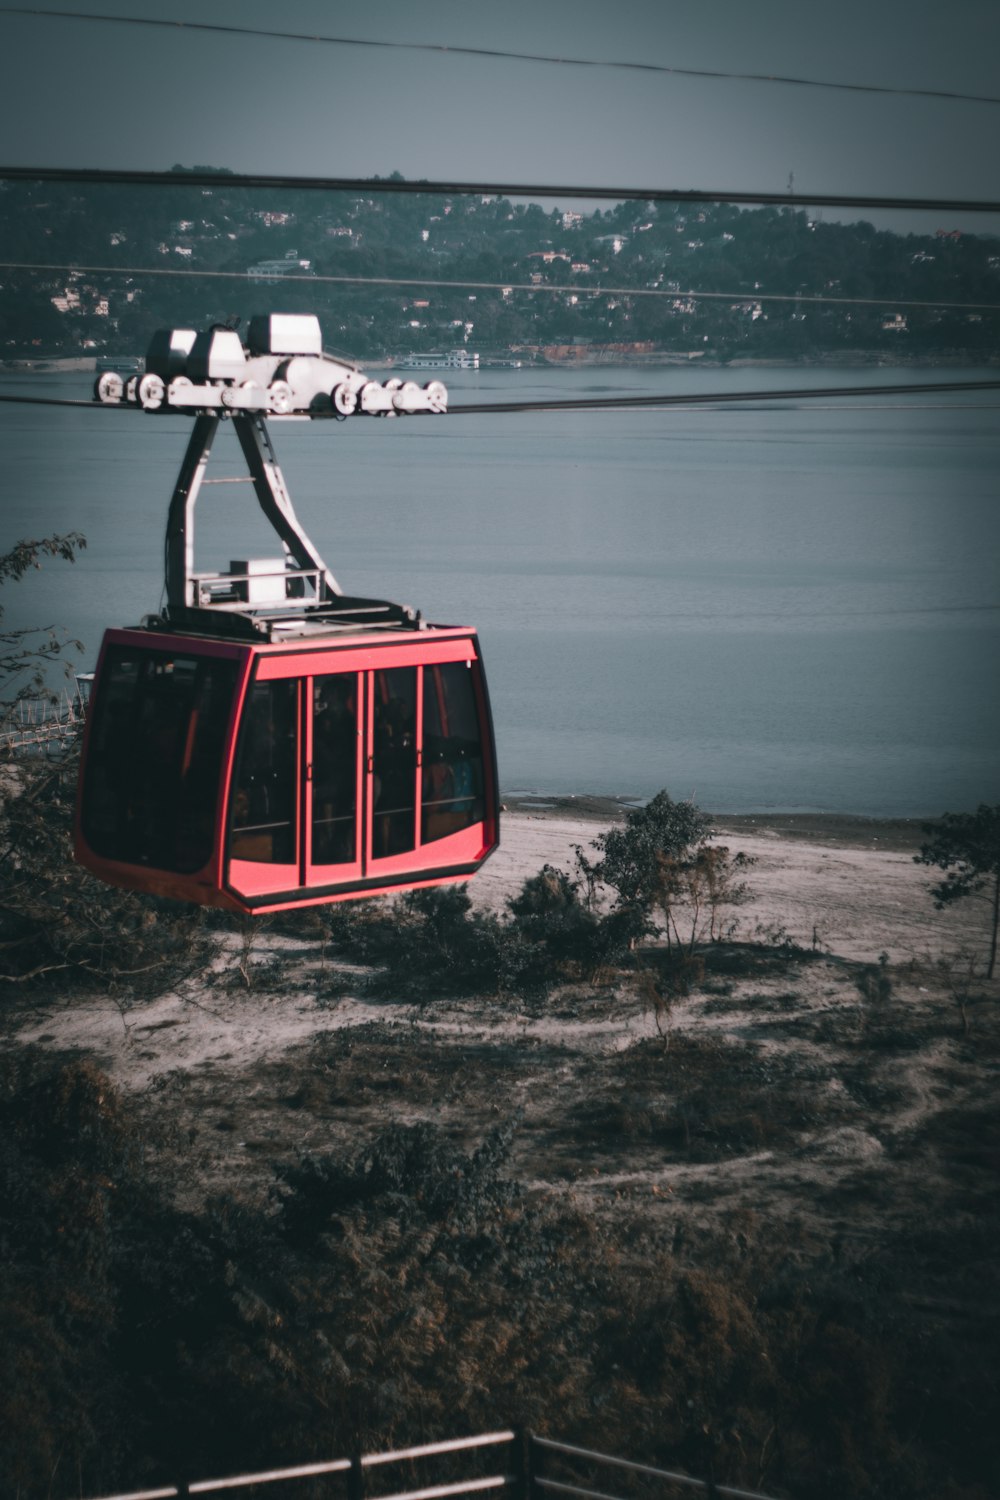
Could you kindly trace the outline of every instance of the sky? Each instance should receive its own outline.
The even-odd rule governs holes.
[[[800,86],[466,56],[459,53],[333,45],[10,13],[0,0],[0,165],[167,169],[180,162],[254,172],[363,177],[400,171],[406,178],[767,192],[826,193],[1000,200],[1000,105]],[[89,0],[54,0],[53,9],[156,20],[203,22],[385,42],[502,49],[609,62],[655,63],[664,67],[791,75],[840,82],[1000,96],[1000,0],[840,0],[836,7],[803,0],[383,0],[367,5],[326,0]],[[826,208],[825,217],[864,217],[882,226],[928,233],[945,227],[1000,234],[1000,215],[846,213]]]

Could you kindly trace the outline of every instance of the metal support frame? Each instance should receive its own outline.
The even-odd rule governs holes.
[[[219,424],[220,418],[202,415],[196,419],[170,502],[165,543],[165,585],[168,606],[186,606],[189,601],[189,581],[193,573],[194,543],[194,509],[205,473],[212,446]]]
[[[317,576],[317,606],[340,598],[343,593],[298,520],[264,420],[260,415],[234,414],[231,419],[244,455],[260,508],[281,542],[286,557],[295,568],[310,571]],[[165,583],[168,608],[176,610],[199,606],[194,587],[194,511],[221,417],[203,414],[196,418],[169,506],[165,546]]]
[[[297,568],[315,570],[319,575],[319,601],[324,602],[339,597],[342,591],[298,521],[263,416],[234,416],[232,420],[250,472],[261,509],[281,540],[286,552]]]

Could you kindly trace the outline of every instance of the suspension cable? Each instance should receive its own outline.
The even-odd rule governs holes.
[[[621,286],[590,285],[580,282],[562,284],[470,281],[399,277],[351,276],[304,273],[281,273],[280,282],[418,288],[427,289],[538,293],[554,295],[572,294],[589,298],[610,297],[720,300],[741,303],[797,303],[981,311],[1000,311],[1000,302],[959,302],[940,300],[834,296],[807,292],[782,294],[753,291],[714,291]],[[266,276],[248,271],[226,271],[173,267],[148,267],[0,261],[0,270],[21,271],[41,275],[48,273],[197,278],[272,284]]]
[[[0,180],[165,186],[204,186],[233,189],[246,188],[279,188],[375,194],[388,193],[534,198],[565,198],[703,204],[727,203],[745,205],[847,208],[965,213],[1000,213],[1000,200],[842,195],[799,190],[783,193],[718,190],[687,190],[641,187],[616,187],[459,181],[444,181],[241,173],[198,168],[168,171],[0,165]]]
[[[571,67],[605,68],[683,77],[772,84],[999,105],[1000,97],[947,90],[850,82],[785,75],[692,68],[645,62],[594,59],[529,53],[493,48],[309,34],[213,23],[73,12],[45,8],[8,6],[1,13],[131,26],[153,27],[280,40],[317,45],[430,52],[448,56],[465,56]]]
[[[1000,379],[975,381],[910,382],[894,384],[871,384],[811,388],[801,387],[756,391],[686,393],[664,393],[655,395],[473,402],[448,406],[447,415],[590,410],[621,408],[715,407],[720,405],[747,404],[851,397],[908,395],[1000,391]],[[89,400],[0,393],[0,403],[9,403],[63,406],[106,411],[139,411],[135,405],[104,403]],[[312,418],[335,418],[332,406],[329,412],[309,412]],[[415,412],[408,415],[428,415],[432,413]]]
[[[610,407],[649,408],[708,406],[863,396],[953,392],[1000,391],[1000,379],[968,382],[912,382],[888,385],[869,385],[777,389],[759,392],[676,393],[647,396],[622,396],[531,401],[493,402],[477,402],[448,407],[449,414],[475,414],[502,411],[564,411],[605,409]]]

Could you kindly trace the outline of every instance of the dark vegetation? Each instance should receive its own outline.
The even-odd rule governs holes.
[[[716,359],[857,357],[859,350],[892,360],[995,359],[997,314],[980,306],[997,302],[1000,242],[987,236],[951,234],[904,235],[810,217],[809,210],[625,203],[565,222],[560,210],[493,199],[369,193],[314,193],[195,187],[179,177],[176,189],[17,183],[0,184],[3,259],[31,265],[98,265],[104,272],[9,272],[0,300],[0,353],[7,357],[103,352],[141,355],[157,327],[196,327],[273,308],[318,313],[329,342],[360,358],[462,344],[487,352],[574,344],[641,345]],[[289,256],[309,263],[305,281],[247,282],[249,268]],[[310,275],[481,283],[478,287],[330,285]],[[142,275],[142,268],[235,273],[232,282]],[[500,287],[531,285],[535,275],[549,291],[504,295]],[[690,290],[731,294],[715,301],[689,296]],[[899,300],[928,304],[904,309],[897,323]],[[787,302],[760,302],[761,294],[790,298]],[[63,312],[52,302],[70,294]]]
[[[951,1186],[921,1200],[919,1220],[903,1212],[883,1178],[858,1166],[825,1206],[843,1228],[825,1245],[795,1208],[726,1206],[726,1188],[704,1184],[719,1210],[699,1219],[696,1188],[673,1204],[663,1165],[733,1164],[753,1151],[794,1151],[809,1132],[864,1123],[895,1102],[881,1063],[908,1020],[879,974],[854,965],[844,976],[870,1019],[837,1034],[845,1059],[805,1066],[748,1040],[670,1031],[671,999],[693,987],[723,1009],[735,982],[751,978],[776,1026],[824,1032],[795,1011],[795,973],[823,957],[773,945],[713,941],[705,925],[692,945],[677,892],[684,870],[695,879],[708,825],[698,810],[662,795],[579,860],[580,879],[547,868],[527,882],[505,918],[473,912],[462,891],[419,892],[392,908],[374,902],[273,919],[327,964],[318,1002],[336,1003],[336,961],[361,963],[375,994],[407,994],[422,1006],[476,993],[498,1006],[574,1015],[637,1001],[660,1006],[661,1036],[582,1061],[572,1096],[553,1088],[567,1054],[532,1041],[443,1043],[404,1025],[335,1030],[255,1075],[253,1107],[317,1122],[309,1147],[298,1152],[253,1134],[213,1072],[172,1086],[205,1091],[188,1138],[172,1136],[170,1093],[130,1105],[92,1062],[11,1049],[0,1066],[0,1347],[0,1482],[10,1493],[69,1497],[389,1446],[513,1422],[642,1460],[793,1496],[987,1500],[993,1456],[990,1414],[997,1398],[997,1279],[986,1272],[999,1223],[989,1175],[1000,1154],[995,1115],[976,1097],[897,1150],[953,1162]],[[4,878],[4,973],[26,999],[86,984],[130,1006],[182,979],[227,941],[227,921],[100,889],[66,862],[69,768],[24,768],[6,811],[19,853]],[[192,1208],[185,1171],[196,1138],[240,1131],[256,1154],[256,1171]],[[570,1190],[583,1171],[629,1169],[606,1205]],[[650,945],[642,935],[664,907],[664,884],[685,941]],[[885,1224],[877,1236],[852,1237],[850,1206],[868,1199]],[[228,935],[235,984],[261,983],[237,932]],[[622,880],[608,909],[586,900],[596,870]],[[980,1024],[977,1048],[997,1042]]]
[[[54,626],[35,628],[11,628],[3,624],[6,609],[0,604],[0,673],[4,702],[0,707],[0,721],[23,698],[42,695],[46,690],[46,676],[54,664],[62,664],[61,653],[66,646],[82,651],[82,642],[68,640],[60,629]],[[56,534],[38,540],[26,539],[19,542],[8,552],[0,556],[0,585],[19,581],[32,570],[39,568],[44,557],[52,557],[73,563],[77,551],[86,547],[86,539],[78,532],[63,535]]]
[[[971,974],[953,979],[962,1028],[947,1002],[912,1015],[898,992],[928,976],[840,962],[775,941],[735,942],[727,912],[745,898],[746,862],[708,845],[705,815],[663,793],[579,855],[573,875],[547,867],[526,882],[503,917],[475,912],[460,889],[288,915],[264,931],[293,940],[321,1007],[349,989],[417,1002],[413,1015],[554,1016],[567,1023],[645,1006],[658,1032],[615,1051],[574,1052],[561,1033],[441,1036],[411,1024],[344,1026],[234,1079],[218,1066],[165,1076],[146,1098],[124,1099],[95,1061],[9,1044],[0,1060],[0,1487],[14,1496],[76,1497],[387,1447],[519,1422],[566,1440],[803,1500],[986,1500],[995,1492],[1000,1134],[992,1093],[1000,1031]],[[0,886],[0,981],[4,1023],[85,992],[130,1014],[220,960],[222,984],[290,993],[300,981],[290,962],[254,955],[261,932],[231,919],[102,888],[69,861],[73,751],[61,759],[6,765]],[[822,1184],[744,1176],[747,1157],[808,1163],[846,1128],[871,1146]],[[948,1042],[935,1081],[943,1104],[907,1133],[894,1116],[915,1101],[899,1062]],[[760,1030],[674,1029],[671,1007],[691,993],[702,997],[706,1021],[747,1000],[748,983]],[[824,964],[831,1004],[805,1012],[796,988],[811,967]]]
[[[926,826],[924,831],[929,837],[916,858],[917,862],[934,866],[946,872],[943,880],[931,889],[936,903],[939,908],[985,891],[990,907],[990,944],[986,978],[992,978],[995,970],[1000,919],[1000,807],[981,804],[975,813],[944,814],[937,825]]]
[[[947,1199],[927,1201],[925,1215],[868,1241],[845,1232],[819,1247],[793,1213],[722,1211],[712,1229],[653,1197],[654,1215],[626,1192],[607,1214],[565,1193],[529,1191],[508,1173],[516,1116],[464,1144],[432,1121],[388,1124],[341,1147],[274,1164],[271,1203],[220,1195],[196,1213],[173,1206],[169,1176],[149,1170],[150,1127],[93,1065],[23,1052],[4,1061],[0,1083],[3,1267],[0,1474],[8,1493],[78,1495],[204,1475],[343,1454],[523,1421],[539,1432],[789,1495],[988,1500],[993,1452],[991,1413],[996,1405],[996,1276],[985,1275],[998,1227],[996,1198],[984,1192],[981,1152],[1000,1150],[994,1114],[953,1110],[912,1150],[950,1153],[956,1177]],[[563,1124],[578,1144],[590,1133],[625,1160],[636,1132],[671,1155],[773,1144],[815,1113],[799,1083],[791,1094],[747,1056],[728,1058],[690,1043],[669,1061],[647,1047],[628,1054],[586,1116]],[[859,1175],[850,1188],[854,1206],[887,1192],[883,1182]],[[678,1082],[684,1109],[670,1117],[664,1102]]]
[[[185,972],[194,972],[205,959],[203,914],[110,889],[85,874],[71,861],[72,825],[77,775],[76,745],[69,741],[51,758],[15,758],[0,767],[4,779],[0,823],[0,990],[96,988],[110,994],[125,1010],[141,996],[159,992]],[[44,698],[54,669],[70,673],[64,650],[79,647],[55,628],[3,630],[0,605],[0,729],[15,721],[19,705],[25,697]],[[0,585],[19,582],[48,557],[72,563],[86,541],[79,533],[22,541],[0,558]]]

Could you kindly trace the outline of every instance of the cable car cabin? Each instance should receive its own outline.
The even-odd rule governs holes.
[[[429,626],[385,634],[354,632],[292,642],[240,643],[140,628],[107,631],[95,678],[84,748],[76,837],[77,860],[106,882],[180,900],[256,913],[468,879],[498,843],[497,783],[487,691],[476,634],[467,629]]]
[[[250,320],[246,349],[233,329],[163,330],[150,343],[144,377],[127,387],[114,372],[99,375],[95,396],[103,403],[195,417],[168,511],[164,611],[135,627],[105,634],[89,705],[76,816],[76,857],[105,882],[175,899],[257,913],[468,879],[498,844],[498,786],[488,695],[477,636],[470,628],[425,625],[407,606],[345,596],[296,517],[265,421],[439,413],[447,409],[447,389],[389,380],[381,388],[352,366],[324,353],[316,318],[275,313]],[[221,420],[238,439],[259,507],[281,544],[280,558],[233,561],[227,573],[194,572],[194,508],[202,484],[239,482],[204,478]]]

